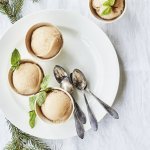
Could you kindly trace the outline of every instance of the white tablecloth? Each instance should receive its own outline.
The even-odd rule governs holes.
[[[90,129],[86,134],[84,140],[80,140],[77,136],[69,139],[63,140],[48,140],[52,145],[56,145],[56,149],[62,147],[62,150],[150,150],[150,82],[150,37],[150,0],[127,0],[127,10],[125,14],[122,19],[114,23],[110,24],[105,24],[101,23],[95,19],[91,16],[88,7],[88,0],[41,0],[41,2],[33,4],[30,0],[26,0],[23,10],[23,16],[43,9],[63,9],[72,10],[80,13],[88,17],[102,28],[109,37],[115,47],[119,57],[121,72],[121,78],[120,85],[117,97],[114,106],[119,113],[120,119],[116,121],[107,115],[104,118],[99,124],[99,128],[98,132],[94,132]],[[1,150],[10,139],[11,136],[8,129],[4,116],[4,115],[0,110],[0,150]],[[6,31],[9,26],[12,26],[6,16],[0,14],[0,36]]]

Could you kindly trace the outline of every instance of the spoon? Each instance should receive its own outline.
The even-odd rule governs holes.
[[[57,81],[60,85],[61,89],[62,88],[71,94],[73,93],[74,89],[74,88],[70,80],[70,78],[67,73],[65,69],[58,65],[55,66],[53,72],[54,70],[54,75]],[[71,95],[74,101],[74,104],[77,109],[77,110],[76,112],[78,117],[81,122],[81,123],[85,124],[86,122],[86,117],[82,110],[81,109],[78,104],[75,100],[73,96]]]
[[[79,137],[82,139],[84,138],[84,129],[83,124],[87,123],[86,122],[86,118],[84,114],[79,106],[72,95],[71,95],[73,99],[75,108],[74,112],[74,116],[75,120],[76,131]],[[72,93],[74,88],[73,87],[73,86],[70,82],[68,77],[65,77],[60,84],[60,87],[67,91],[71,94]]]
[[[85,133],[84,128],[84,127],[82,123],[80,121],[77,115],[77,111],[78,111],[76,107],[75,107],[74,111],[75,125],[77,134],[82,140],[84,137],[84,131]]]
[[[98,100],[98,101],[111,116],[116,119],[119,119],[119,116],[117,112],[112,108],[100,99],[92,92],[90,90],[87,86],[87,82],[85,77],[83,73],[78,69],[74,69],[73,73],[71,75],[71,79],[73,83],[78,89],[83,91],[83,90],[88,92],[90,94],[95,98]]]
[[[85,124],[86,122],[86,117],[82,110],[81,109],[78,104],[75,100],[73,96],[71,95],[72,96],[76,110],[76,113],[78,118],[82,124]],[[74,89],[74,88],[70,81],[68,77],[65,77],[60,84],[60,87],[67,91],[71,94],[72,94],[72,93]]]
[[[94,114],[91,108],[90,107],[88,102],[87,99],[85,92],[84,88],[85,89],[86,88],[82,85],[82,81],[81,83],[80,80],[79,81],[77,77],[76,79],[75,72],[71,73],[70,75],[72,79],[72,82],[76,84],[73,84],[77,87],[76,88],[82,91],[84,96],[85,101],[87,108],[89,118],[90,124],[93,130],[96,131],[97,131],[98,127],[98,123]]]
[[[58,83],[60,83],[60,87],[64,89],[70,93],[70,94],[72,93],[74,88],[70,81],[67,73],[64,68],[63,68],[60,66],[56,65],[54,68],[54,75]],[[72,95],[71,95],[73,99],[74,103],[74,113],[75,123],[76,131],[79,137],[82,139],[84,138],[84,129],[83,124],[87,123],[86,122],[86,118],[85,115],[82,110],[81,110],[79,106],[75,100]]]

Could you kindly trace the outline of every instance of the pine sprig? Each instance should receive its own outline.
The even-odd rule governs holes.
[[[39,2],[41,0],[31,0],[34,2]]]
[[[11,123],[8,121],[7,121],[10,131],[12,134],[12,141],[6,145],[7,146],[3,149],[6,150],[51,150],[47,145],[46,143],[45,143],[40,139],[32,136],[23,132],[17,128]]]
[[[24,2],[24,0],[0,0],[0,12],[4,14],[5,16],[6,14],[12,23],[13,23],[15,22],[22,17],[21,12],[22,7]]]
[[[5,15],[8,15],[6,16],[10,19],[11,23],[13,23],[20,19],[22,17],[21,12],[24,2],[24,0],[0,0],[0,12]],[[41,0],[31,0],[34,2],[38,2]]]

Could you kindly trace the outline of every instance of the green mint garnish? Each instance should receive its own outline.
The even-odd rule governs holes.
[[[115,4],[115,0],[108,0],[110,4],[110,6],[113,6]]]
[[[101,15],[107,15],[111,13],[112,9],[109,5],[102,13]]]
[[[36,96],[34,95],[35,96],[29,97],[29,104],[31,112],[33,110],[35,110],[35,106]]]
[[[112,5],[113,7],[115,3],[115,0],[108,0],[104,2],[103,5],[103,6],[107,6],[106,7],[101,14],[103,17],[103,15],[107,15],[111,13],[112,9]]]
[[[103,6],[110,6],[110,5],[109,1],[105,1],[103,4]]]
[[[21,57],[19,51],[16,49],[15,49],[12,54],[11,59],[11,69],[14,70],[19,68]]]
[[[29,112],[29,116],[30,120],[29,118],[29,124],[31,128],[34,128],[35,124],[36,114],[34,110]]]
[[[35,111],[35,101],[38,105],[39,106],[43,106],[41,105],[45,102],[47,94],[48,93],[53,90],[51,89],[53,88],[48,87],[48,85],[50,77],[51,76],[48,75],[44,76],[43,80],[40,86],[41,88],[40,90],[36,95],[29,97],[29,104],[30,108],[29,117],[29,124],[32,129],[35,125],[36,114]]]
[[[41,91],[43,92],[39,92],[36,96],[36,101],[39,106],[43,106],[42,105],[45,101],[47,94],[45,91]]]
[[[50,78],[50,77],[51,76],[47,75],[45,76],[44,76],[43,80],[40,87],[41,87],[41,90],[43,90],[47,88]]]

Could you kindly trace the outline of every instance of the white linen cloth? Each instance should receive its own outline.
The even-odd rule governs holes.
[[[120,116],[120,119],[116,121],[107,115],[103,118],[99,124],[99,128],[98,132],[94,132],[90,129],[85,135],[85,139],[81,140],[77,137],[70,138],[65,140],[47,140],[51,145],[55,145],[56,149],[61,147],[62,150],[150,150],[150,46],[150,1],[148,0],[126,0],[127,4],[127,9],[125,15],[118,21],[114,23],[110,24],[104,24],[95,19],[90,14],[88,6],[88,0],[42,0],[38,3],[33,4],[31,0],[25,0],[25,4],[23,8],[23,16],[40,10],[47,9],[63,9],[72,10],[88,17],[102,28],[106,34],[107,34],[114,45],[118,54],[119,59],[120,63],[121,75],[120,85],[119,89],[114,106],[117,110]],[[8,129],[3,112],[0,110],[0,150],[2,150],[6,143],[10,140],[11,136]],[[5,15],[0,14],[0,37],[11,25],[11,24]]]

